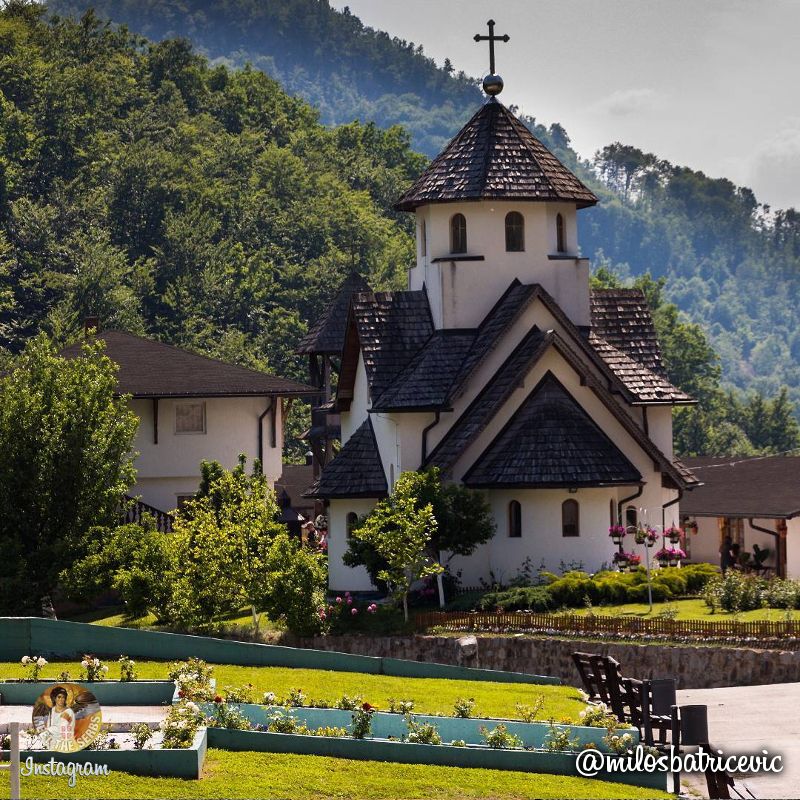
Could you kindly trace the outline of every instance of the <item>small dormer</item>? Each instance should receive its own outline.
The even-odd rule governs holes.
[[[506,107],[491,97],[395,205],[395,209],[415,212],[417,219],[417,259],[409,274],[409,289],[426,287],[437,328],[460,328],[476,326],[514,277],[525,283],[541,283],[577,326],[589,326],[589,264],[580,257],[577,236],[577,210],[596,204],[596,196],[551,153]]]

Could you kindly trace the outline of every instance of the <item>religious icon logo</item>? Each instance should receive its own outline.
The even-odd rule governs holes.
[[[102,717],[101,708],[94,694],[83,686],[72,683],[56,683],[46,689],[37,700],[33,709],[33,726],[46,748],[53,751],[68,753],[79,751],[90,745],[97,737],[101,731]]]

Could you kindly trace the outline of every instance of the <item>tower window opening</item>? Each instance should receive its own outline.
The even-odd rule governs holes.
[[[579,505],[577,501],[572,499],[567,499],[562,504],[562,535],[565,537],[576,537],[580,535],[579,512]]]
[[[559,253],[567,253],[566,242],[566,235],[564,218],[562,214],[558,213],[556,217],[556,229],[557,251]]]
[[[451,218],[450,225],[451,254],[462,254],[467,252],[467,232],[465,215],[458,213]]]
[[[507,214],[505,218],[505,231],[506,251],[511,252],[520,252],[524,251],[524,219],[521,213],[513,211]]]
[[[427,255],[427,243],[426,226],[426,222],[424,219],[421,221],[420,232],[420,242],[421,256],[424,257]]]
[[[517,500],[513,500],[509,503],[508,510],[508,534],[510,538],[521,538],[521,505]]]

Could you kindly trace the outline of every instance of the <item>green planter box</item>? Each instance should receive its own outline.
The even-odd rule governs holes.
[[[77,682],[91,690],[101,705],[149,706],[170,704],[176,687],[172,681],[162,681],[140,680],[130,682],[110,681],[98,681],[90,682],[71,679],[71,682]],[[16,680],[0,681],[0,694],[4,705],[32,705],[45,689],[59,682],[53,678],[52,680],[27,681]]]
[[[469,744],[483,745],[480,728],[485,727],[491,730],[500,724],[506,725],[509,733],[519,736],[525,747],[544,748],[551,726],[544,722],[526,722],[496,718],[461,718],[442,716],[414,714],[416,722],[429,722],[435,725],[445,744],[455,740],[462,740]],[[269,717],[277,711],[287,712],[310,729],[322,727],[341,727],[349,729],[352,721],[352,712],[335,709],[304,708],[290,708],[252,704],[236,704],[243,715],[254,725],[265,725],[269,723]],[[374,712],[372,722],[372,732],[375,737],[385,739],[389,737],[399,738],[408,733],[404,716],[394,713]],[[558,730],[569,729],[572,737],[578,740],[580,749],[592,742],[600,751],[611,752],[601,741],[606,732],[604,728],[555,724]],[[632,734],[632,747],[639,743],[639,730],[632,728],[621,728],[620,732]],[[213,715],[213,703],[200,704],[207,715]]]
[[[317,755],[360,760],[508,770],[577,776],[576,755],[572,753],[517,750],[495,750],[486,747],[412,744],[378,739],[335,738],[209,728],[209,746],[227,750]],[[666,773],[610,773],[602,772],[594,777],[599,779],[665,790],[668,785]]]
[[[113,773],[118,771],[147,776],[199,779],[205,758],[208,745],[207,729],[203,728],[197,731],[192,747],[184,749],[106,750],[99,751],[85,750],[70,754],[65,754],[48,751],[21,751],[22,767],[29,756],[37,763],[49,762],[52,757],[56,762],[107,765],[110,773],[107,778],[97,778],[93,780],[108,780],[111,787],[114,781]]]

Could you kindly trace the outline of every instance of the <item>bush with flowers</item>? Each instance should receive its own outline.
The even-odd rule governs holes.
[[[118,662],[120,669],[120,682],[131,682],[137,680],[137,674],[135,668],[135,662],[125,655],[121,655],[118,660]]]
[[[589,727],[597,727],[609,729],[615,729],[619,727],[619,722],[615,714],[603,702],[592,705],[587,705],[586,709],[579,712],[580,720],[580,724]]]
[[[167,716],[159,725],[162,732],[162,747],[166,749],[185,749],[191,747],[198,729],[206,723],[206,719],[197,704],[190,700],[183,699],[172,705]]]
[[[325,604],[318,607],[317,612],[323,632],[337,634],[360,632],[374,634],[386,634],[402,632],[406,628],[402,614],[395,606],[377,603],[372,600],[360,599],[347,592],[329,598]]]
[[[38,681],[41,671],[48,663],[44,657],[40,656],[30,656],[26,655],[21,658],[21,664],[29,669],[25,680],[32,681]]]
[[[351,734],[353,738],[359,739],[363,739],[370,735],[373,715],[377,709],[365,701],[362,706],[354,710],[352,716]]]
[[[251,730],[251,722],[246,718],[237,705],[230,705],[229,703],[234,701],[224,700],[221,696],[216,695],[213,700],[213,707],[211,715],[207,717],[207,723],[209,727],[243,730]]]
[[[107,665],[103,664],[101,660],[92,654],[84,654],[81,661],[81,679],[90,682],[99,681],[104,679],[108,669]]]
[[[214,669],[201,659],[193,657],[186,661],[174,662],[170,665],[168,676],[174,683],[180,699],[199,701],[211,699],[211,682]]]

